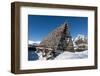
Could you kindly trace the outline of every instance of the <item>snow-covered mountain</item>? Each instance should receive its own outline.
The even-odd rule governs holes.
[[[28,40],[28,43],[29,45],[40,44],[41,41],[36,41]]]
[[[79,33],[73,41],[74,41],[74,42],[80,39],[85,40],[88,38],[84,35],[80,34]]]
[[[80,50],[84,50],[88,49],[88,40],[87,36],[80,34],[79,33],[73,41],[74,47],[74,49]]]

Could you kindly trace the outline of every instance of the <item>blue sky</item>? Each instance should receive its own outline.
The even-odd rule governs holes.
[[[49,34],[48,33],[55,29],[57,27],[64,23],[66,21],[69,25],[70,32],[72,37],[74,38],[79,34],[87,35],[88,31],[88,18],[86,17],[75,17],[71,16],[73,17],[69,16],[52,16],[38,15],[28,15],[28,40],[36,41],[40,41],[45,37]]]

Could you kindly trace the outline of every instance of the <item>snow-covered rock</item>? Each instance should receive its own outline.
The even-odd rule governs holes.
[[[47,60],[45,59],[47,58],[42,56],[42,52],[38,53],[37,53],[39,57],[39,60]]]

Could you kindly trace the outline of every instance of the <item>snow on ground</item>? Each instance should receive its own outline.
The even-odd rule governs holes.
[[[72,59],[81,59],[88,58],[88,50],[80,52],[70,52],[66,51],[60,54],[55,58],[53,59],[55,60],[59,60]],[[41,53],[37,53],[39,57],[39,60],[46,60],[46,57],[42,57],[42,53],[40,52]]]
[[[88,58],[88,50],[80,52],[70,52],[66,51],[62,53],[55,58],[55,60],[59,60],[70,59],[81,59]]]

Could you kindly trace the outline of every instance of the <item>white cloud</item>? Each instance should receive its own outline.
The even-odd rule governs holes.
[[[28,40],[28,44],[31,44],[36,43],[38,44],[42,41],[36,41]]]

